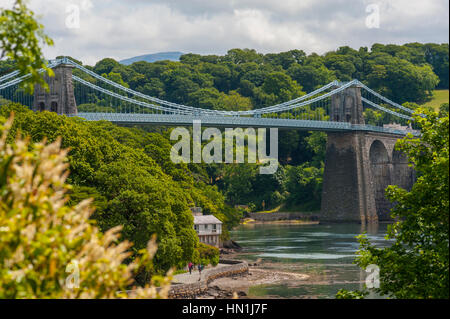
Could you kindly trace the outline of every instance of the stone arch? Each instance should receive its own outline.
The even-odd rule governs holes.
[[[58,103],[56,101],[52,101],[51,104],[51,112],[56,112],[57,114],[58,110]]]
[[[387,186],[392,184],[391,170],[392,166],[390,160],[388,151],[384,143],[379,140],[374,140],[371,145],[369,153],[370,164],[373,189],[374,189],[376,211],[378,215],[378,220],[390,220],[389,213],[392,205],[385,196],[385,190]]]
[[[39,111],[45,111],[45,103],[44,102],[40,102],[39,105]]]
[[[392,154],[393,174],[393,184],[397,185],[400,187],[410,191],[415,180],[415,172],[413,168],[409,166],[409,161],[406,155],[402,152],[394,149]]]

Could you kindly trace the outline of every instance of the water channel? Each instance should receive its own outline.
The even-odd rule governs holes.
[[[296,272],[309,275],[309,279],[303,282],[293,283],[289,282],[254,286],[249,288],[249,296],[256,297],[293,298],[335,298],[336,292],[342,288],[351,290],[363,288],[363,284],[368,274],[352,263],[359,246],[356,236],[365,231],[370,241],[380,247],[389,245],[389,241],[384,238],[387,230],[387,224],[372,225],[368,228],[358,224],[344,223],[346,224],[291,225],[269,224],[253,224],[241,225],[231,232],[231,238],[244,248],[238,258],[252,262],[259,260],[262,268],[281,271]],[[368,297],[375,298],[381,298],[372,292]]]

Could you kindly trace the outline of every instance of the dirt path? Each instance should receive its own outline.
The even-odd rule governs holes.
[[[173,278],[173,282],[176,283],[188,284],[193,283],[200,281],[199,278],[203,279],[207,277],[208,272],[214,269],[220,268],[226,266],[228,266],[224,264],[218,264],[217,266],[213,267],[205,268],[200,275],[198,269],[196,268],[192,270],[192,274],[189,273],[189,272],[181,274],[175,275]]]

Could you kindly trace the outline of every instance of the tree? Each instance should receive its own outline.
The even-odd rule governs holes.
[[[309,210],[316,210],[320,209],[320,205],[322,186],[323,167],[319,168],[309,165],[309,163],[305,163],[299,166],[286,166],[286,173],[287,177],[286,184],[286,188],[289,193],[287,200],[287,205],[291,207],[299,206],[300,205],[302,209]]]
[[[290,78],[290,76],[282,72],[272,72],[267,75],[263,84],[261,88],[267,94],[276,96],[276,102],[282,102],[290,100],[298,97],[304,94],[302,91],[302,87],[296,82]]]
[[[329,70],[322,64],[310,64],[302,66],[297,64],[293,64],[287,71],[290,76],[301,85],[306,92],[310,92],[330,82],[334,79],[333,72]]]
[[[258,53],[253,49],[232,49],[227,52],[227,53],[224,58],[225,61],[229,61],[233,63],[234,64],[240,64],[248,62],[255,62],[259,64],[262,63],[263,59],[263,55]]]
[[[11,145],[6,142],[9,131],[13,121],[12,117],[0,128],[0,298],[116,298],[139,297],[144,298],[167,297],[171,277],[156,277],[142,288],[137,288],[129,297],[124,291],[130,288],[134,282],[133,278],[140,270],[152,267],[151,259],[156,251],[155,238],[147,244],[147,248],[139,251],[140,257],[127,264],[123,263],[130,255],[131,242],[123,241],[118,245],[121,227],[115,227],[102,234],[89,217],[94,210],[90,205],[91,200],[84,200],[76,206],[67,205],[67,191],[71,188],[65,182],[68,175],[67,150],[60,150],[61,138],[50,144],[40,143],[30,144],[29,140],[18,137]],[[156,280],[163,286],[158,293],[154,286]]]
[[[230,111],[237,111],[248,110],[252,109],[252,104],[250,99],[246,97],[241,96],[238,92],[234,91],[230,91],[229,94],[222,94],[221,98],[219,99],[218,103],[215,108]]]
[[[119,225],[123,225],[122,238],[134,243],[131,259],[136,256],[139,250],[145,248],[153,233],[157,235],[159,249],[153,261],[152,272],[162,274],[173,266],[182,267],[191,259],[198,240],[193,227],[193,219],[188,207],[197,205],[193,193],[202,195],[202,204],[219,211],[220,200],[212,195],[218,191],[205,193],[194,184],[194,179],[188,177],[194,174],[185,166],[163,166],[166,172],[174,175],[167,175],[157,163],[165,160],[161,156],[169,157],[171,145],[169,141],[158,141],[153,138],[154,134],[149,134],[142,130],[120,127],[107,122],[87,122],[79,119],[63,117],[51,112],[33,112],[17,105],[9,105],[0,107],[0,115],[7,115],[14,109],[17,115],[7,141],[12,142],[18,131],[29,136],[36,143],[45,137],[52,142],[61,136],[63,148],[71,148],[68,157],[72,169],[68,179],[74,186],[72,204],[78,204],[75,200],[93,196],[101,207],[93,216],[102,232]],[[161,149],[147,147],[157,144]]]
[[[426,60],[433,68],[433,70],[440,79],[438,86],[438,88],[445,89],[449,89],[449,47],[448,43],[446,44],[425,44],[425,56]]]
[[[119,73],[118,73],[111,72],[107,74],[105,73],[102,74],[103,77],[108,79],[123,86],[127,88],[129,87],[129,85],[123,81],[121,74]]]
[[[264,56],[264,60],[271,64],[281,66],[283,69],[287,70],[291,65],[296,64],[301,64],[305,61],[306,56],[305,52],[301,50],[290,50],[292,51],[283,52],[276,54],[269,53]]]
[[[449,298],[449,118],[447,114],[440,118],[438,113],[423,109],[418,109],[414,115],[414,119],[420,127],[422,135],[418,137],[408,136],[397,143],[396,149],[406,154],[414,166],[419,176],[412,188],[409,192],[397,186],[389,186],[386,190],[386,195],[395,205],[391,212],[391,216],[396,222],[389,227],[387,237],[394,241],[391,247],[383,248],[375,248],[364,235],[359,238],[360,246],[359,255],[355,261],[360,267],[365,268],[372,263],[380,267],[380,287],[375,290],[380,294],[396,298]]]
[[[203,243],[199,243],[198,251],[198,255],[199,255],[198,259],[193,262],[203,264],[204,266],[210,264],[214,266],[216,266],[219,262],[219,249],[213,246],[208,245]]]
[[[431,91],[435,88],[438,83],[439,79],[428,64],[421,66],[413,64],[406,60],[395,57],[392,57],[385,53],[377,53],[372,55],[368,63],[368,67],[370,71],[367,77],[368,86],[389,98],[394,100],[399,103],[410,102],[423,102],[431,95]]]
[[[35,84],[39,84],[48,89],[48,86],[39,70],[44,69],[49,75],[53,76],[53,71],[47,67],[47,64],[42,51],[39,45],[41,41],[45,45],[53,45],[53,41],[43,32],[43,25],[39,23],[35,20],[34,13],[26,7],[24,0],[16,0],[12,9],[2,9],[0,15],[0,60],[6,57],[13,60],[17,69],[23,74],[31,74],[30,78],[24,82],[24,86],[28,91],[32,92]]]
[[[93,69],[97,74],[109,74],[115,67],[119,66],[119,63],[115,60],[111,58],[105,58],[96,63]]]
[[[217,89],[213,88],[206,88],[202,89],[199,89],[194,92],[190,93],[189,96],[190,104],[195,107],[207,109],[216,109],[217,106],[218,108],[219,99],[221,95],[221,94]]]

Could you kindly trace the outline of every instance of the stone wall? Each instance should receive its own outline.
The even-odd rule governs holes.
[[[322,202],[320,219],[324,221],[340,221],[373,222],[390,220],[389,213],[392,205],[385,197],[385,188],[389,185],[398,185],[408,190],[412,188],[415,178],[414,170],[408,164],[407,159],[394,149],[397,140],[402,137],[389,134],[366,132],[351,132],[347,133],[328,133],[322,196]]]
[[[194,298],[198,295],[202,294],[208,290],[208,284],[214,280],[219,278],[226,277],[230,277],[243,275],[248,273],[249,268],[247,262],[243,261],[227,260],[221,260],[220,263],[222,264],[226,264],[228,265],[219,268],[213,269],[208,270],[202,280],[196,283],[186,284],[173,284],[170,289],[169,294],[169,298],[176,299],[183,299]]]

